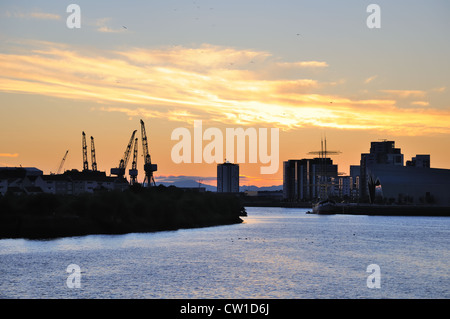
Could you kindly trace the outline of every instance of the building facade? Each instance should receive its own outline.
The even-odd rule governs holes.
[[[125,190],[130,186],[125,178],[121,178],[106,176],[105,172],[95,171],[85,171],[81,172],[77,170],[66,171],[64,174],[50,175],[44,175],[41,170],[34,168],[14,168],[4,167],[0,169],[0,195],[4,195],[8,192],[18,194],[31,194],[44,193],[70,195],[77,195],[83,193],[93,193],[97,191],[112,190]]]
[[[400,148],[395,148],[395,141],[382,141],[380,142],[371,142],[370,152],[361,154],[359,182],[360,186],[359,193],[361,199],[365,200],[369,200],[373,201],[374,193],[370,194],[369,188],[369,183],[371,183],[371,177],[369,174],[369,168],[375,165],[403,166],[403,162],[404,158]]]
[[[379,195],[383,201],[388,203],[425,205],[450,206],[450,169],[427,168],[410,166],[404,166],[400,167],[396,166],[379,164],[369,167],[369,172],[377,182],[378,185]]]
[[[227,162],[217,165],[217,192],[234,193],[239,193],[239,165]]]
[[[360,179],[360,197],[362,201],[404,204],[414,204],[418,205],[423,204],[443,206],[450,206],[450,170],[446,169],[431,168],[430,154],[423,154],[417,155],[403,165],[403,156],[400,149],[395,147],[394,141],[385,141],[381,142],[372,142],[369,154],[361,154]]]
[[[338,168],[330,158],[316,158],[312,159],[290,160],[283,162],[283,199],[289,201],[309,201],[317,199],[326,198],[330,193],[334,193],[335,186],[338,181]]]

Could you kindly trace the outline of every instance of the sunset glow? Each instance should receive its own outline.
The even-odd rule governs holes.
[[[429,81],[419,73],[414,73],[415,82],[406,73],[404,82],[394,83],[399,71],[391,69],[381,60],[374,62],[377,66],[362,73],[363,65],[348,68],[345,73],[335,55],[319,50],[316,58],[309,53],[292,58],[292,54],[284,54],[277,46],[236,43],[232,45],[226,41],[214,41],[208,36],[182,41],[178,44],[124,40],[125,34],[134,39],[140,31],[132,26],[120,28],[117,24],[120,12],[111,17],[99,16],[95,19],[89,14],[80,32],[84,32],[100,39],[98,45],[77,40],[57,40],[58,36],[28,37],[24,34],[1,34],[4,42],[0,51],[0,63],[2,70],[0,77],[2,136],[0,159],[2,165],[16,166],[24,163],[46,170],[54,166],[66,144],[77,146],[79,135],[74,135],[75,125],[81,133],[85,124],[83,118],[89,114],[89,124],[98,121],[98,132],[104,126],[113,140],[120,141],[119,146],[108,142],[103,150],[104,170],[108,171],[119,158],[130,130],[130,120],[136,123],[140,117],[158,128],[150,133],[154,138],[151,142],[152,156],[166,162],[159,164],[161,177],[175,175],[186,169],[168,161],[171,147],[170,130],[180,126],[191,127],[194,120],[201,120],[209,126],[228,127],[278,127],[288,140],[281,141],[280,162],[291,156],[304,157],[307,152],[319,145],[321,134],[326,131],[336,148],[349,152],[357,133],[358,145],[364,145],[364,149],[352,150],[352,159],[347,158],[340,163],[344,166],[359,163],[358,154],[366,151],[372,139],[387,138],[408,141],[408,145],[400,146],[411,152],[427,152],[432,154],[432,162],[448,168],[449,150],[437,149],[438,142],[449,141],[450,125],[449,82],[442,78]],[[64,24],[66,14],[46,6],[35,13],[7,2],[0,6],[3,30],[25,22],[44,27],[52,23],[60,27],[60,33],[68,34]],[[42,145],[53,143],[50,152],[31,158],[32,151],[25,141],[37,125],[34,121],[50,124],[54,121],[65,121],[65,111],[73,121],[70,132],[60,132],[62,140],[46,139],[44,130],[38,133]],[[260,176],[255,169],[249,167],[247,172],[242,170],[242,184],[279,185],[282,180],[282,169],[273,176]],[[210,165],[190,167],[185,175],[214,177],[214,167]],[[27,118],[28,113],[39,114],[39,108],[55,107],[61,102],[64,106],[54,112],[56,117]],[[309,140],[304,150],[294,153],[285,146],[304,140]],[[27,123],[26,128],[11,136],[9,132],[19,120]],[[74,149],[73,167],[79,168],[81,150]],[[117,37],[117,44],[101,43],[105,37]],[[312,34],[306,41],[311,44],[315,41]],[[84,12],[89,12],[89,5],[83,2],[85,8]],[[435,64],[450,63],[436,59]],[[450,52],[446,43],[443,51]],[[79,113],[72,108],[81,106]],[[24,105],[32,100],[34,105]],[[336,133],[340,140],[332,138]]]

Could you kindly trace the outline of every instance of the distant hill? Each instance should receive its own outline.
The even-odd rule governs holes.
[[[216,192],[217,188],[214,186],[209,185],[201,183],[199,186],[199,182],[191,179],[187,179],[185,180],[179,180],[175,182],[156,182],[157,185],[172,186],[174,186],[184,188],[194,188],[203,187],[208,191]]]
[[[217,190],[216,186],[213,186],[201,183],[195,180],[187,178],[188,179],[180,179],[174,182],[156,182],[157,185],[171,186],[172,185],[178,187],[187,187],[191,188],[204,187],[208,191],[216,192]],[[241,192],[248,191],[275,191],[284,189],[282,185],[274,186],[263,187],[259,187],[252,185],[244,185],[239,187]]]
[[[281,185],[275,186],[277,185],[264,187],[259,187],[252,185],[243,185],[245,186],[240,186],[240,191],[278,191],[283,189],[283,186]]]

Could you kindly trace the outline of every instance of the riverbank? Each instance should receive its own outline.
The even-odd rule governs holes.
[[[238,197],[231,195],[208,192],[204,193],[187,191],[173,187],[158,186],[153,188],[136,188],[125,191],[110,191],[92,194],[84,194],[76,196],[47,194],[29,195],[7,195],[0,198],[0,238],[16,238],[43,239],[94,234],[121,234],[133,232],[148,232],[223,225],[244,222],[240,217],[247,215]]]
[[[327,210],[315,212],[313,210],[307,213],[313,213],[333,215],[337,214],[352,215],[384,216],[435,216],[446,217],[450,216],[450,207],[444,206],[422,205],[398,205],[394,204],[388,205],[360,203],[336,203],[331,206],[327,207]]]
[[[450,216],[450,207],[443,206],[423,205],[394,205],[396,204],[388,205],[366,204],[337,204],[337,214],[360,215],[396,216]]]
[[[446,217],[450,216],[450,207],[445,206],[423,205],[399,205],[393,204],[389,205],[385,205],[362,203],[336,203],[332,211],[326,214],[366,215],[391,216],[441,216]],[[249,202],[244,200],[244,205],[247,207],[268,207],[291,208],[306,208],[311,210],[307,213],[313,213],[312,203],[304,202],[296,202],[262,201],[257,202],[255,201]]]

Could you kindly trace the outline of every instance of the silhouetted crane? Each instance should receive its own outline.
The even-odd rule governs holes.
[[[133,156],[132,167],[129,171],[130,179],[130,184],[133,185],[137,183],[137,178],[138,172],[137,167],[138,149],[138,138],[136,138],[134,144]]]
[[[94,139],[91,135],[91,155],[92,167],[92,171],[97,171],[97,165],[95,152]]]
[[[312,151],[307,154],[319,155],[320,161],[320,169],[318,177],[319,177],[319,184],[309,184],[312,186],[319,186],[319,194],[320,192],[319,198],[326,198],[328,195],[328,189],[329,185],[327,167],[327,155],[337,155],[341,153],[340,151],[328,151],[327,148],[326,137],[321,139],[321,151]]]
[[[82,142],[83,160],[83,171],[88,171],[88,164],[87,151],[86,136],[84,130],[82,133]]]
[[[325,139],[321,139],[321,150],[319,151],[313,151],[308,153],[308,154],[319,155],[320,159],[321,157],[322,159],[327,157],[327,155],[336,155],[342,153],[339,151],[328,151],[327,149],[326,140],[326,136]]]
[[[151,157],[149,153],[147,137],[144,123],[141,118],[140,122],[141,124],[141,134],[143,147],[144,165],[145,176],[144,183],[142,184],[149,186],[156,186],[153,175],[153,172],[157,171],[157,165],[151,163]]]
[[[111,170],[111,174],[119,177],[123,177],[125,174],[126,167],[128,163],[131,150],[135,135],[137,131],[138,130],[134,130],[128,143],[122,159],[120,160],[119,167],[117,168],[112,168]]]
[[[56,174],[60,174],[64,164],[69,150],[67,150],[61,162]]]

